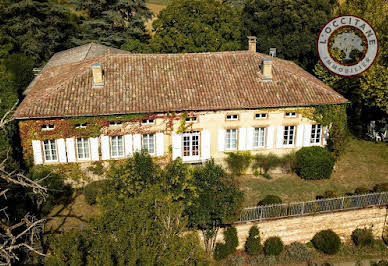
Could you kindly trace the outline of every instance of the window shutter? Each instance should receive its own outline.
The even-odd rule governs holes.
[[[239,138],[238,149],[241,150],[246,150],[246,130],[248,129],[244,128],[240,128],[239,131]]]
[[[182,144],[182,136],[179,134],[173,133],[172,136],[172,159],[175,160],[177,158],[182,156],[181,148]]]
[[[297,126],[296,137],[296,147],[302,147],[303,143],[304,126],[303,124]]]
[[[247,128],[247,132],[246,147],[247,150],[252,150],[253,148],[254,134],[254,130],[256,130],[252,127],[248,127],[250,128]]]
[[[284,130],[284,126],[278,126],[277,129],[276,146],[276,148],[282,148],[283,144]]]
[[[133,148],[134,152],[141,152],[142,148],[141,138],[141,134],[134,134],[133,137]]]
[[[219,129],[218,132],[218,151],[220,152],[224,152],[225,148],[225,130],[223,129]]]
[[[133,144],[132,141],[132,135],[130,134],[126,134],[128,135],[124,135],[125,154],[125,156],[131,156],[133,152],[132,149]]]
[[[210,131],[206,130],[202,130],[204,131],[201,131],[201,146],[202,160],[205,161],[209,159],[210,159],[211,155],[210,154]]]
[[[67,138],[66,141],[67,156],[68,162],[75,162],[76,160],[75,151],[75,147],[74,138]]]
[[[101,148],[102,160],[109,160],[110,158],[110,145],[109,136],[102,136],[100,137],[101,143]]]
[[[266,144],[267,149],[271,149],[273,148],[274,140],[274,126],[270,126],[266,129],[267,137],[267,146]]]
[[[164,134],[162,133],[156,133],[156,155],[159,156],[163,156],[164,154]]]
[[[99,152],[98,139],[97,137],[95,138],[89,138],[90,147],[91,151],[91,160],[94,161],[98,161],[99,159]]]
[[[304,127],[304,141],[303,146],[310,146],[311,144],[310,139],[311,141],[311,135],[312,125],[310,124],[305,124]]]
[[[58,150],[59,162],[64,163],[68,162],[67,161],[66,155],[66,151],[65,140],[62,138],[56,140]]]
[[[325,146],[327,145],[327,141],[329,138],[329,130],[328,126],[324,126],[326,127],[323,127],[323,145]]]
[[[43,162],[42,152],[41,141],[37,140],[32,140],[32,144],[34,160],[34,164],[42,164]]]

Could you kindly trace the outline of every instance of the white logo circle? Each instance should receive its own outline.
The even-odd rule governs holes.
[[[322,64],[330,71],[335,74],[346,77],[349,77],[361,74],[369,68],[376,59],[379,47],[377,36],[371,25],[365,20],[359,17],[352,15],[342,15],[331,20],[322,28],[317,40],[317,49],[319,58]]]

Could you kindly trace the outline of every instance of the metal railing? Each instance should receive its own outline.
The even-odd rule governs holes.
[[[322,199],[311,201],[285,204],[281,204],[244,208],[242,211],[239,220],[236,222],[244,222],[277,218],[298,216],[345,210],[354,209],[358,209],[373,206],[384,205],[388,204],[388,192],[383,192],[379,193],[375,193],[342,197],[326,199]]]

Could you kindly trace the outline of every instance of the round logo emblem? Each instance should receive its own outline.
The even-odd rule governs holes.
[[[362,18],[352,15],[345,15],[334,18],[330,21],[322,28],[317,40],[317,45],[318,55],[321,62],[328,70],[335,74],[346,77],[349,77],[361,74],[369,68],[376,59],[379,47],[377,36],[374,30],[370,24]]]

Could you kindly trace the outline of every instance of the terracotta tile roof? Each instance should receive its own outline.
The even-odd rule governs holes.
[[[190,110],[210,110],[300,106],[305,106],[332,103],[340,104],[348,102],[342,96],[292,62],[273,58],[273,81],[263,81],[261,77],[260,66],[262,59],[270,57],[262,54],[245,51],[233,52],[204,53],[190,54],[111,54],[66,64],[62,64],[45,68],[39,77],[31,87],[28,94],[15,113],[14,117],[18,119],[56,117],[158,112]],[[103,67],[105,83],[104,88],[92,88],[92,74],[91,67],[92,63],[101,63]]]

